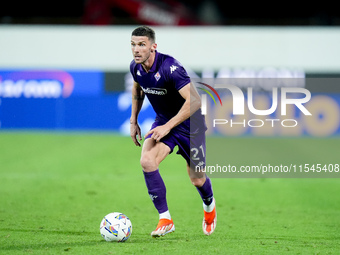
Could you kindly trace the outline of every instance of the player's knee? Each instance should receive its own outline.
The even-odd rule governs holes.
[[[191,178],[191,182],[195,187],[199,187],[203,186],[204,183],[206,179],[204,178]]]
[[[155,159],[146,154],[141,157],[140,163],[144,171],[147,172],[155,171],[158,167]]]

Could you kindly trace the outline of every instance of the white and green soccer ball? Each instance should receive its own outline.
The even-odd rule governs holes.
[[[100,224],[100,232],[105,241],[112,242],[123,242],[127,240],[131,236],[132,230],[132,225],[130,220],[125,214],[118,212],[112,212],[114,213],[110,213],[103,218]]]

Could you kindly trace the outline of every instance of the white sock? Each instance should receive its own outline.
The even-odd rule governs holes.
[[[167,219],[171,220],[171,217],[168,209],[167,211],[159,214],[159,219]]]
[[[204,211],[208,212],[212,212],[215,206],[215,200],[213,199],[212,203],[208,206],[209,205],[205,205],[203,202],[203,205]]]

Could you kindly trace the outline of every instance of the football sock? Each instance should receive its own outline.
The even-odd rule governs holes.
[[[211,183],[210,177],[206,176],[206,180],[204,184],[200,187],[196,187],[202,199],[204,204],[208,206],[213,202],[213,193]]]
[[[166,198],[166,188],[158,169],[156,171],[150,172],[144,172],[143,170],[146,185],[148,190],[149,195],[159,213],[160,214],[165,212],[169,210],[168,209]]]
[[[215,202],[213,199],[210,205],[207,205],[203,203],[203,205],[204,211],[208,212],[212,212],[215,206]]]
[[[159,214],[159,219],[167,219],[171,220],[171,216],[169,212],[169,210],[166,210],[168,211]]]

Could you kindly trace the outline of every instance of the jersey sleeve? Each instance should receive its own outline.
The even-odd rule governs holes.
[[[181,63],[176,60],[172,58],[167,60],[167,62],[165,66],[165,70],[168,82],[174,85],[175,89],[179,91],[181,88],[190,83],[190,78],[183,66],[182,67]]]
[[[136,73],[135,68],[136,70],[136,65],[133,59],[130,64],[130,72],[135,82],[137,82]]]

